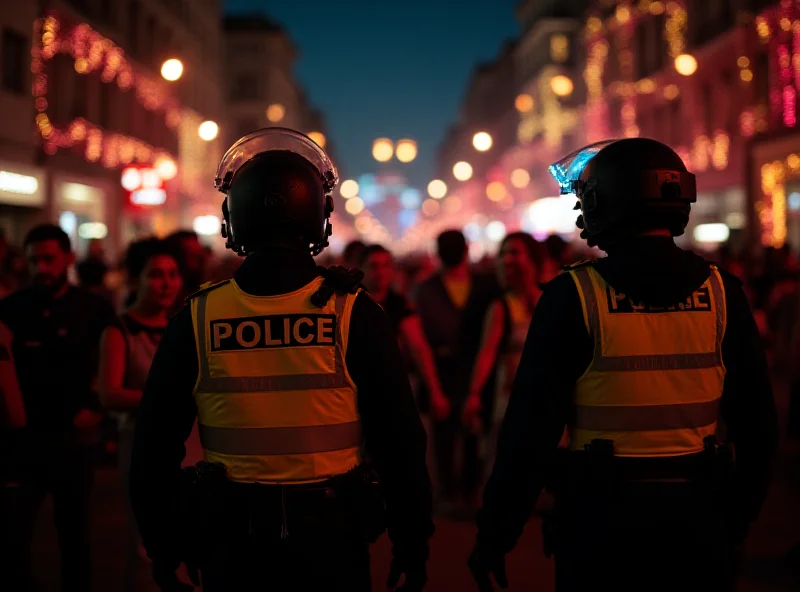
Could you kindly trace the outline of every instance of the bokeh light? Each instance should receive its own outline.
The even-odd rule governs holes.
[[[551,89],[556,96],[561,97],[565,97],[571,95],[574,89],[574,85],[571,79],[564,75],[556,75],[551,79],[550,84]]]
[[[492,146],[493,142],[492,138],[490,134],[482,131],[475,134],[472,141],[475,149],[481,152],[488,151]]]
[[[284,106],[280,104],[272,104],[267,108],[266,115],[268,120],[273,123],[277,123],[283,120],[285,116],[286,111]]]
[[[497,202],[501,201],[506,195],[506,189],[505,185],[501,182],[497,181],[489,182],[486,188],[486,194],[488,198],[492,201]]]
[[[349,179],[342,182],[340,186],[340,193],[344,199],[349,199],[355,197],[358,195],[360,188],[358,183],[355,180]]]
[[[158,173],[163,180],[172,180],[177,174],[177,166],[174,160],[168,157],[162,157],[155,163],[155,167]]]
[[[421,209],[423,213],[427,216],[433,216],[437,214],[440,210],[440,206],[439,202],[433,199],[426,199],[422,204]]]
[[[526,113],[532,110],[534,106],[534,100],[532,96],[528,94],[521,94],[516,97],[515,102],[515,108],[521,113]]]
[[[499,242],[505,237],[506,233],[506,228],[503,222],[495,220],[491,222],[486,226],[485,231],[486,237],[490,240],[495,242]]]
[[[347,212],[354,216],[362,212],[364,208],[364,203],[362,199],[358,197],[354,197],[349,199],[348,199],[345,205],[345,208]]]
[[[444,198],[447,193],[447,186],[442,180],[436,179],[431,181],[428,185],[427,189],[428,193],[432,198],[436,199],[440,199]]]
[[[522,189],[528,186],[530,182],[530,174],[524,169],[519,168],[512,171],[510,178],[511,183],[515,188]]]
[[[177,81],[182,76],[184,69],[182,62],[177,59],[173,58],[165,61],[162,66],[161,70],[161,74],[164,79],[171,82]]]
[[[413,140],[407,139],[403,139],[398,141],[395,152],[398,161],[405,163],[410,163],[417,157],[417,143]]]
[[[676,71],[683,76],[692,76],[696,71],[698,66],[696,58],[690,54],[684,54],[686,53],[676,56],[674,64]]]
[[[453,174],[456,179],[460,181],[467,181],[471,178],[473,174],[473,170],[472,166],[468,163],[464,161],[460,161],[455,164],[453,168]]]
[[[374,159],[379,162],[387,162],[391,160],[394,153],[394,149],[392,141],[387,138],[378,138],[373,142],[372,153]]]
[[[198,128],[198,133],[200,138],[205,141],[210,141],[214,140],[217,136],[219,131],[218,125],[214,122],[209,120],[210,121],[203,121]]]
[[[326,142],[326,136],[322,133],[318,131],[313,131],[308,133],[308,137],[314,142],[321,148],[325,148]]]

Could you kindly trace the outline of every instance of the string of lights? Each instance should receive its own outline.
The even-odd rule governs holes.
[[[78,76],[99,73],[101,81],[106,84],[116,83],[121,91],[133,90],[138,101],[146,110],[161,113],[169,129],[174,129],[182,122],[178,104],[157,81],[138,71],[126,57],[122,49],[84,23],[76,23],[55,12],[50,12],[43,18],[34,22],[34,46],[32,50],[31,70],[34,76],[32,91],[35,100],[37,128],[43,139],[43,151],[51,156],[61,149],[83,148],[84,159],[90,162],[100,162],[105,168],[113,168],[133,162],[152,163],[169,156],[166,150],[157,148],[135,137],[107,131],[83,118],[77,118],[63,126],[56,125],[48,114],[48,63],[59,54],[69,55],[74,61],[74,69]]]

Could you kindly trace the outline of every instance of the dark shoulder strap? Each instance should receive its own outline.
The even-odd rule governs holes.
[[[193,299],[198,297],[203,294],[227,284],[232,280],[228,279],[218,282],[209,282],[202,285],[198,290],[187,297],[185,301],[187,303]]]
[[[364,275],[362,271],[356,268],[347,269],[342,266],[333,266],[328,268],[320,268],[324,280],[322,285],[311,297],[311,303],[318,308],[323,308],[335,293],[349,293],[354,294],[360,289],[365,289],[361,283]]]

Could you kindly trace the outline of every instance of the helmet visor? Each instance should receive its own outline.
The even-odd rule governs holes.
[[[316,168],[323,179],[328,193],[332,191],[338,181],[338,174],[335,167],[323,149],[306,136],[296,131],[285,128],[272,127],[259,130],[242,137],[225,153],[218,167],[215,179],[215,187],[222,192],[226,191],[239,168],[256,156],[271,151],[288,151],[296,154],[304,158]]]
[[[561,195],[574,193],[573,182],[578,180],[587,164],[602,150],[608,146],[616,142],[618,140],[608,140],[592,144],[580,149],[570,154],[559,161],[551,165],[548,169],[551,175],[559,183]]]

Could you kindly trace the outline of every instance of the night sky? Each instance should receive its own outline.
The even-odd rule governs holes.
[[[340,168],[350,177],[376,170],[371,154],[372,141],[377,137],[412,138],[418,142],[419,154],[415,162],[401,166],[411,182],[424,190],[434,171],[436,150],[448,126],[457,118],[458,106],[473,66],[496,56],[504,40],[516,37],[518,29],[513,10],[519,0],[406,0],[402,2],[382,0],[225,0],[227,13],[263,13],[286,28],[300,53],[295,73],[312,101],[327,117],[329,135],[334,140]]]

